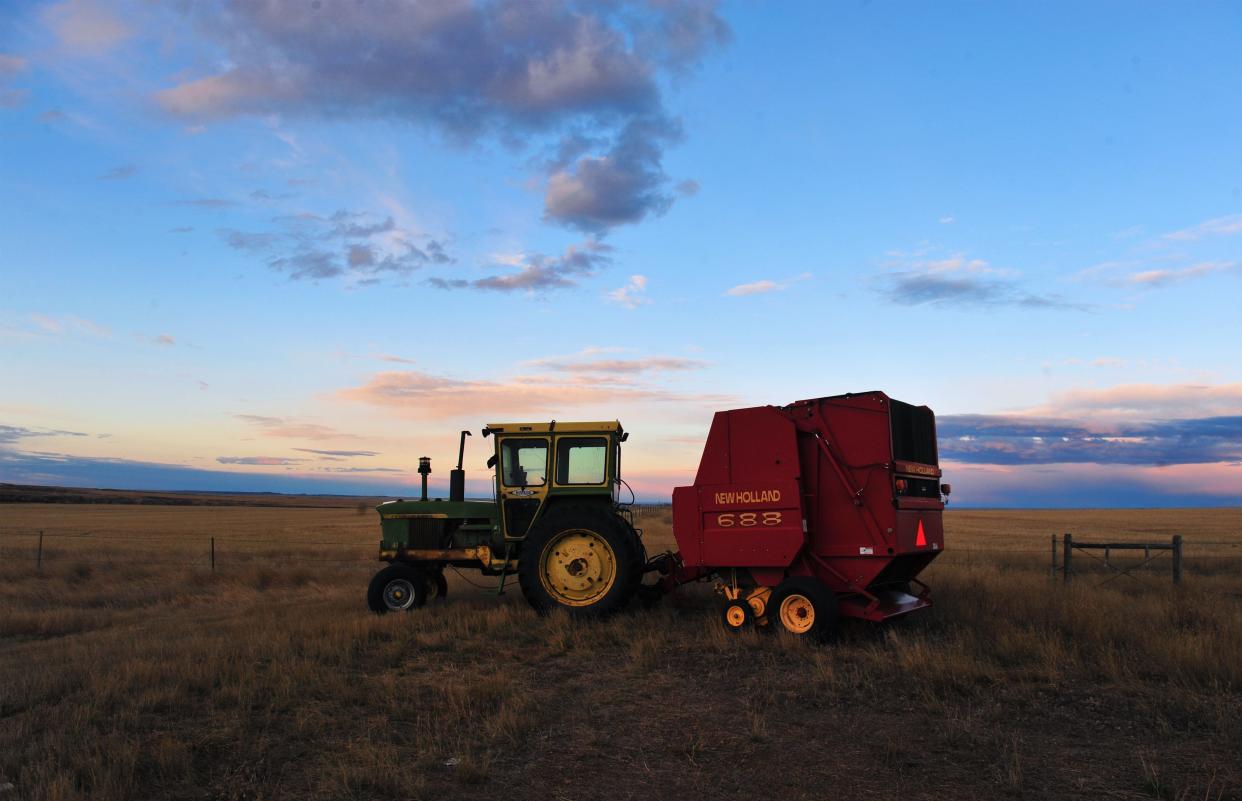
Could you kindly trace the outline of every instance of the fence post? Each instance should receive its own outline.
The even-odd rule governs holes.
[[[41,572],[43,556],[43,546],[44,532],[40,529],[39,536],[37,554],[37,572]]]
[[[1064,534],[1063,547],[1063,581],[1069,583],[1071,576],[1072,536],[1068,532]]]
[[[1055,578],[1057,571],[1057,539],[1056,535],[1051,535],[1051,553],[1050,574],[1050,578]]]
[[[1173,536],[1172,569],[1172,579],[1174,584],[1180,584],[1182,572],[1182,535],[1178,534]]]
[[[213,535],[210,539],[211,570],[214,574],[216,568],[215,547],[215,539]]]

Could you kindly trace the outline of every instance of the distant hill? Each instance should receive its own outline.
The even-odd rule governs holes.
[[[187,506],[321,507],[338,507],[345,508],[376,505],[385,498],[367,496],[261,493],[235,493],[192,491],[152,491],[24,485],[0,483],[0,503],[129,504]]]

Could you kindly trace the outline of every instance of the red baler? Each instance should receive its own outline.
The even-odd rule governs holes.
[[[715,413],[694,484],[673,490],[673,528],[679,552],[668,557],[664,588],[717,575],[727,602],[723,617],[727,626],[738,631],[752,623],[775,623],[797,635],[830,636],[840,615],[880,622],[931,605],[930,592],[916,577],[943,549],[942,513],[949,487],[940,483],[934,415],[929,408],[895,401],[880,391],[802,400],[783,407],[763,406]]]

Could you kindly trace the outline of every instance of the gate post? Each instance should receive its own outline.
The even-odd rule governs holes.
[[[1071,578],[1071,568],[1072,536],[1068,532],[1064,534],[1063,547],[1063,580],[1068,583]]]
[[[1173,536],[1172,569],[1172,578],[1174,584],[1180,584],[1182,572],[1182,535],[1178,534]]]

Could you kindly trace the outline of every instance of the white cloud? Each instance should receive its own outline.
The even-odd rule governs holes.
[[[955,217],[951,216],[945,216],[940,218],[939,218],[938,222],[943,225],[947,225],[951,224],[955,222]]]
[[[727,290],[724,294],[728,296],[743,297],[784,290],[794,283],[812,278],[811,273],[803,273],[796,277],[780,282],[768,279],[764,279],[752,282],[737,285]]]
[[[652,302],[646,295],[647,278],[642,275],[632,275],[628,283],[624,286],[608,293],[609,300],[630,309],[634,309]]]
[[[725,294],[731,296],[746,296],[758,294],[762,294],[783,289],[783,286],[771,280],[761,280],[753,282],[737,285],[727,290]]]
[[[29,323],[40,333],[52,335],[64,335],[77,334],[103,338],[111,337],[111,332],[108,328],[93,321],[72,315],[56,317],[37,313],[33,313],[27,316]]]
[[[1125,279],[1125,283],[1145,287],[1160,287],[1182,282],[1216,273],[1233,271],[1242,266],[1240,262],[1202,262],[1191,266],[1177,269],[1155,269],[1132,273]]]
[[[1224,236],[1242,234],[1242,214],[1233,214],[1207,220],[1194,226],[1165,234],[1164,239],[1175,241],[1194,241],[1209,236]]]

